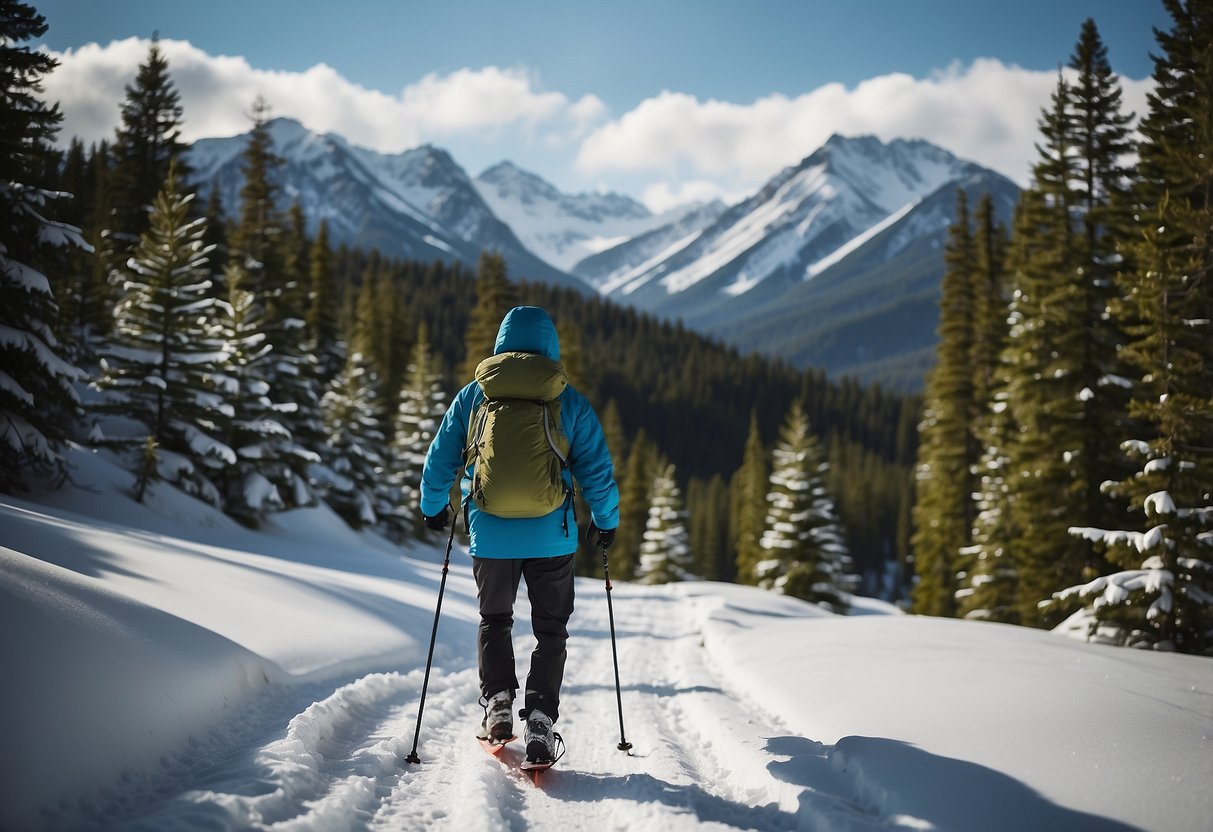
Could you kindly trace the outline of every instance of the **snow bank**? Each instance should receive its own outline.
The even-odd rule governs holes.
[[[94,807],[113,801],[113,789],[173,767],[188,750],[247,707],[256,693],[268,686],[357,677],[370,671],[411,670],[424,663],[440,570],[431,563],[406,560],[383,540],[354,532],[325,508],[285,513],[259,533],[244,529],[213,509],[165,485],[154,486],[145,505],[128,498],[130,475],[113,464],[107,455],[70,451],[77,486],[35,496],[39,503],[0,496],[0,669],[0,735],[6,739],[0,770],[5,795],[0,804],[0,829],[33,827],[45,809],[57,817],[92,816]],[[452,593],[444,606],[444,629],[470,646],[476,613],[469,567],[447,581]]]
[[[987,830],[1128,828],[1111,817],[1147,829],[1206,829],[1213,810],[1213,720],[1213,663],[1206,658],[1125,650],[1078,643],[1051,633],[1006,625],[906,616],[810,619],[789,609],[751,610],[713,593],[697,597],[706,649],[714,662],[727,669],[738,695],[779,716],[791,734],[827,744],[830,765],[859,782],[861,795],[896,827]],[[800,753],[793,738],[779,741],[793,768]]]
[[[0,804],[0,829],[39,827],[37,808],[71,809],[70,799],[85,797],[99,784],[116,783],[134,773],[156,770],[162,757],[188,744],[202,726],[214,724],[265,686],[283,678],[276,665],[212,632],[108,588],[102,576],[81,574],[0,547],[0,633],[0,664],[7,678],[0,686],[0,719],[6,748],[0,759],[0,782],[4,782],[5,798]]]

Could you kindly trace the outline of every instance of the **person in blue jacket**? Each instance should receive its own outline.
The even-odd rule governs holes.
[[[578,543],[576,525],[569,522],[567,506],[536,518],[504,518],[483,511],[468,496],[471,488],[470,469],[465,459],[470,420],[485,396],[475,380],[456,394],[428,450],[422,475],[420,508],[428,528],[441,530],[452,518],[448,497],[457,474],[461,475],[461,488],[479,604],[478,661],[484,718],[479,737],[497,744],[513,736],[512,709],[518,686],[512,640],[513,607],[520,579],[525,576],[532,613],[532,627],[536,643],[526,681],[524,706],[519,713],[526,721],[525,740],[529,762],[553,762],[556,738],[551,726],[558,720],[568,634],[567,624],[574,607],[574,556]],[[619,494],[606,441],[597,415],[584,396],[568,384],[559,397],[561,427],[569,442],[564,484],[572,491],[574,477],[591,511],[590,543],[606,548],[613,542],[618,521]],[[539,307],[523,306],[511,309],[501,322],[493,355],[511,352],[536,353],[558,362],[560,354],[557,330],[547,313]]]

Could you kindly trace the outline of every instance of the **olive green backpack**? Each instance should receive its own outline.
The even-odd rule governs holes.
[[[474,377],[485,395],[472,420],[464,462],[472,467],[471,497],[480,509],[503,518],[529,518],[545,516],[565,504],[571,494],[563,478],[570,443],[562,431],[559,397],[568,383],[561,364],[538,354],[509,352],[492,356],[479,364]]]

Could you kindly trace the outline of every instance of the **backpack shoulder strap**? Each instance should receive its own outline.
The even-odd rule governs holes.
[[[468,434],[468,441],[464,451],[465,464],[472,464],[479,455],[481,439],[487,422],[490,398],[484,397],[473,413],[472,422]]]
[[[552,429],[552,422],[554,418],[551,413],[550,405],[550,401],[539,401],[543,411],[543,425],[545,436],[550,447],[560,461],[562,468],[568,468],[568,462],[566,454],[561,450],[553,438]]]

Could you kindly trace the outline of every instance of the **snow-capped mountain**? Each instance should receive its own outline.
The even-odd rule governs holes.
[[[629,284],[637,276],[646,272],[654,265],[665,261],[694,241],[702,231],[713,224],[728,208],[720,199],[709,203],[694,205],[671,222],[631,238],[620,244],[578,262],[571,267],[572,272],[595,287],[601,293],[610,294],[621,286]]]
[[[277,175],[284,190],[283,207],[298,198],[313,229],[321,217],[328,221],[332,242],[379,250],[403,258],[457,260],[473,266],[484,249],[503,253],[512,276],[599,293],[749,349],[904,389],[917,389],[933,356],[944,237],[952,219],[955,189],[965,187],[974,204],[983,192],[994,193],[1000,218],[1008,220],[1019,191],[1008,179],[923,141],[834,136],[799,164],[782,171],[750,198],[727,209],[722,203],[691,205],[657,216],[633,199],[617,194],[565,194],[539,176],[502,161],[472,180],[446,151],[428,144],[399,154],[383,154],[353,145],[336,134],[316,134],[294,120],[279,118],[269,124],[275,152],[285,160]],[[216,185],[229,213],[238,209],[245,136],[197,141],[187,156],[204,199]]]
[[[328,221],[331,242],[378,249],[391,256],[423,260],[460,260],[473,266],[482,250],[500,250],[514,276],[585,290],[585,284],[534,256],[486,204],[465,172],[443,149],[426,145],[397,154],[384,154],[354,146],[336,134],[316,134],[294,120],[279,117],[269,124],[274,152],[285,161],[275,174],[285,193],[284,205],[298,198],[313,231],[320,218]],[[198,140],[187,155],[204,198],[217,184],[226,210],[236,212],[243,178],[240,169],[249,134],[234,137]]]
[[[481,173],[474,181],[479,193],[495,214],[509,226],[529,250],[555,267],[585,277],[576,271],[576,264],[596,254],[663,226],[682,221],[689,214],[695,213],[700,206],[686,206],[656,215],[643,205],[629,197],[614,193],[591,193],[565,194],[536,174],[523,170],[506,160]]]
[[[848,138],[836,135],[798,165],[783,170],[753,196],[728,210],[694,239],[670,241],[667,250],[628,270],[613,270],[605,283],[610,297],[721,337],[745,349],[761,349],[796,362],[886,381],[878,367],[935,343],[939,282],[943,270],[942,241],[952,217],[955,190],[963,185],[976,199],[982,191],[994,192],[1000,217],[1009,218],[1018,189],[1007,179],[924,141],[895,140],[886,144],[873,137]],[[820,333],[836,330],[843,321],[850,323],[842,350],[826,351]],[[825,295],[847,297],[847,303],[828,308],[821,304]],[[921,382],[921,368],[903,385],[912,388]],[[887,329],[891,321],[898,323],[894,334]]]

